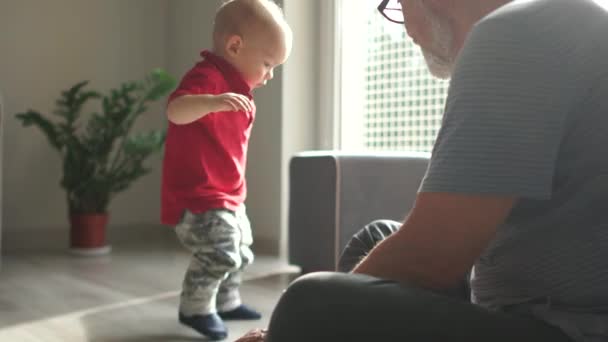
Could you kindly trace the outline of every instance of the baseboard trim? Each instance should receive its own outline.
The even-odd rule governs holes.
[[[65,229],[31,229],[33,230],[13,231],[5,231],[2,233],[1,250],[3,254],[33,251],[41,252],[42,251],[69,251],[69,231]],[[163,225],[145,224],[121,225],[112,225],[108,227],[107,236],[107,241],[109,245],[116,246],[128,244],[132,242],[155,243],[161,243],[166,246],[173,246],[176,248],[181,248],[172,228]],[[261,238],[254,237],[253,251],[257,254],[279,256],[279,242]]]

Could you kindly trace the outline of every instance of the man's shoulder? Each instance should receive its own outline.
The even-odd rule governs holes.
[[[490,49],[493,54],[533,56],[543,55],[560,56],[566,57],[562,52],[570,50],[589,49],[580,37],[591,36],[594,25],[585,23],[593,11],[593,0],[513,0],[493,11],[475,24],[467,40],[466,47],[475,51],[474,55],[481,50],[486,51]],[[567,15],[568,20],[564,20]]]
[[[531,20],[542,20],[544,14],[552,11],[556,11],[560,12],[571,7],[575,7],[579,4],[588,0],[513,0],[508,2],[491,13],[481,20],[480,23],[491,22],[499,22],[504,21],[509,22]],[[560,19],[558,16],[551,19]]]
[[[605,34],[608,30],[608,7],[602,8],[602,0],[513,0],[492,12],[475,24],[465,44],[466,50],[473,50],[468,55],[488,54],[530,58],[537,58],[539,62],[546,62],[548,57],[560,59],[561,63],[580,64],[581,57],[589,58],[592,64],[598,64],[608,56],[608,42],[605,38]]]
[[[514,0],[493,11],[477,22],[474,27],[472,32],[477,35],[482,34],[490,34],[499,33],[509,35],[519,35],[528,36],[535,31],[535,26],[539,24],[539,19],[534,17],[538,14],[538,8],[547,5],[546,3],[553,0]]]
[[[522,37],[535,37],[539,34],[563,30],[573,31],[584,28],[574,24],[589,19],[589,14],[599,8],[597,2],[602,0],[512,0],[489,14],[481,20],[475,26],[475,30],[501,30],[508,34],[522,35]]]

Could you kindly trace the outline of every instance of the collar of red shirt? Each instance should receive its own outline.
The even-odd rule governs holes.
[[[251,93],[252,89],[245,81],[239,71],[227,61],[223,58],[219,56],[208,50],[201,51],[201,56],[207,61],[211,63],[217,67],[219,71],[223,74],[231,88],[237,93],[241,93],[250,97],[252,96]]]

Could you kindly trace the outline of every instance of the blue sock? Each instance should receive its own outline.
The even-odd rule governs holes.
[[[261,314],[253,309],[243,304],[238,307],[232,310],[218,313],[221,318],[225,320],[256,320],[261,319]]]
[[[180,323],[190,327],[200,333],[204,335],[213,341],[222,340],[226,338],[228,334],[227,329],[224,324],[221,318],[215,313],[207,315],[199,315],[185,316],[180,311],[179,315],[179,319]]]

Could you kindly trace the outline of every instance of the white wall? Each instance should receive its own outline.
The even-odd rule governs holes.
[[[282,104],[281,137],[281,171],[280,228],[279,244],[281,254],[284,258],[287,254],[288,236],[289,162],[294,153],[318,148],[320,140],[318,129],[319,98],[318,94],[320,77],[319,48],[320,39],[319,24],[319,18],[320,4],[319,0],[284,0],[284,12],[287,20],[294,33],[294,42],[292,54],[284,67],[283,87],[282,91],[283,99]]]
[[[32,128],[22,128],[12,115],[31,108],[47,113],[51,111],[60,91],[83,79],[91,80],[93,89],[106,90],[128,79],[138,79],[153,68],[166,66],[167,0],[105,0],[101,1],[81,0],[1,0],[0,5],[0,89],[5,99],[5,150],[3,163],[4,173],[4,232],[44,229],[67,231],[67,212],[64,194],[59,186],[61,163],[41,133]],[[154,173],[136,183],[132,189],[116,198],[111,207],[112,224],[152,223],[158,215],[159,201],[159,164],[157,159],[154,163]],[[165,124],[158,107],[142,118],[146,127],[161,127]]]

